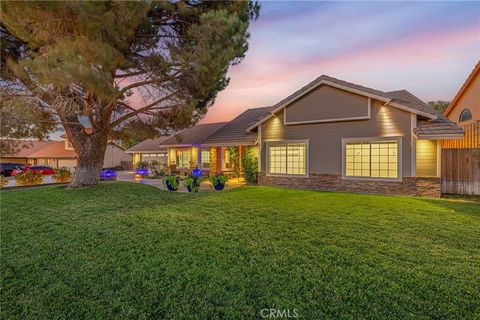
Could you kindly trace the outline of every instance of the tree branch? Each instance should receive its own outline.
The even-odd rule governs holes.
[[[114,127],[122,122],[127,119],[138,114],[143,113],[144,113],[154,107],[158,104],[173,97],[178,92],[173,92],[168,95],[161,98],[144,107],[137,109],[133,112],[127,114],[123,116],[111,123],[111,127]]]

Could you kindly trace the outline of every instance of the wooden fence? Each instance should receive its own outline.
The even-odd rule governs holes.
[[[460,125],[464,131],[464,136],[462,139],[442,140],[442,149],[453,149],[476,148],[480,148],[480,121],[466,125]]]
[[[480,148],[458,149],[443,149],[441,162],[442,164],[442,193],[473,195],[480,195]]]

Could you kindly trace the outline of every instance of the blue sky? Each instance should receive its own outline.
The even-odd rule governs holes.
[[[273,104],[323,73],[349,81],[383,90],[407,89],[425,101],[441,99],[450,101],[480,57],[480,2],[331,2],[309,1],[284,2],[280,1],[263,1],[259,19],[251,24],[249,47],[246,58],[240,65],[231,68],[229,72],[231,79],[230,85],[219,95],[203,122],[210,122],[230,120],[245,109]]]

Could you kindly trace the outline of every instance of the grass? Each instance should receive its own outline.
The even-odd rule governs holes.
[[[63,186],[1,192],[1,311],[3,319],[106,319],[259,319],[261,309],[268,308],[297,310],[300,319],[370,318],[407,319],[430,318],[480,318],[480,203],[474,201],[442,200],[304,191],[258,187],[246,187],[220,193],[186,194],[168,193],[148,186],[119,182],[109,182],[96,187],[66,191]]]

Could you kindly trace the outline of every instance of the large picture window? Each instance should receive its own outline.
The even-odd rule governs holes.
[[[357,177],[391,179],[399,179],[399,140],[381,140],[379,141],[346,142],[344,146],[345,150],[344,151],[344,171],[345,177]]]
[[[267,145],[268,157],[267,161],[269,174],[292,175],[307,175],[307,144],[303,142],[302,143],[290,142],[268,142]]]

